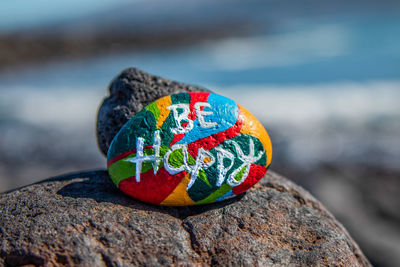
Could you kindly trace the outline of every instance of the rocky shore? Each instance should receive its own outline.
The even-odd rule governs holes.
[[[156,206],[137,201],[122,194],[111,182],[106,171],[101,170],[67,175],[53,178],[0,195],[0,207],[3,213],[0,222],[0,266],[18,266],[31,264],[37,266],[93,266],[157,265],[204,266],[212,265],[223,266],[274,266],[278,265],[313,266],[370,266],[369,262],[341,224],[314,198],[305,190],[273,172],[269,172],[256,187],[238,198],[216,204],[177,208]]]

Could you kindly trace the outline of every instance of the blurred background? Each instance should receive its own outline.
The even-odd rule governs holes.
[[[375,266],[399,266],[400,260],[400,0],[275,1],[147,0],[72,0],[66,1],[36,0],[4,0],[0,4],[0,187],[2,192],[67,172],[106,167],[105,159],[96,147],[95,124],[98,106],[107,94],[107,87],[113,77],[126,67],[137,67],[151,73],[175,80],[203,86],[235,100],[247,108],[261,120],[270,134],[274,147],[272,169],[286,176],[310,191],[342,222]]]

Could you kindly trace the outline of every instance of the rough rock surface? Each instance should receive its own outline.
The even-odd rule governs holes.
[[[210,90],[196,86],[180,83],[149,74],[135,68],[129,68],[120,73],[112,82],[109,87],[110,96],[105,98],[98,112],[97,125],[97,136],[98,144],[102,153],[106,155],[109,146],[114,136],[125,123],[134,115],[141,110],[147,105],[161,97],[175,93],[186,92],[207,92]]]
[[[309,266],[370,266],[368,261],[340,223],[315,199],[308,192],[271,171],[253,188],[245,194],[226,202],[201,206],[185,207],[161,207],[139,202],[122,194],[111,182],[106,171],[102,170],[68,175],[50,179],[0,195],[0,265],[41,265],[116,266],[139,265],[146,266],[173,265],[274,266],[278,265]]]

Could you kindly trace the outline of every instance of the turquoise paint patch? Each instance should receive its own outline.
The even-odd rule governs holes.
[[[203,116],[205,122],[211,123],[215,121],[216,125],[209,128],[205,128],[201,127],[198,117],[193,121],[194,125],[193,129],[184,136],[177,144],[188,144],[193,142],[199,139],[204,138],[217,133],[222,132],[228,129],[234,125],[238,119],[239,109],[236,103],[232,100],[222,96],[215,94],[210,94],[207,103],[209,103],[211,107],[205,107],[202,109],[206,112],[211,110],[212,114]]]
[[[221,201],[234,197],[235,195],[232,190],[228,191],[227,193],[220,197],[216,199],[217,202]]]
[[[190,98],[191,98],[189,93],[179,93],[177,94],[171,95],[171,102],[172,104],[185,103],[190,104]]]

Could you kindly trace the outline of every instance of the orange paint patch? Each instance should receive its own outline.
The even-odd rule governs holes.
[[[203,161],[204,163],[208,163],[211,162],[211,158],[209,157],[205,157]]]
[[[171,97],[169,96],[165,97],[164,97],[156,101],[157,105],[158,108],[160,112],[157,122],[156,126],[159,130],[168,116],[170,111],[166,108],[171,105]]]
[[[242,118],[243,124],[240,133],[244,134],[248,134],[258,138],[263,145],[266,151],[267,159],[267,166],[269,166],[271,162],[272,156],[272,146],[271,141],[265,129],[262,125],[248,110],[243,107],[239,105],[238,105],[240,112],[239,116],[243,117]]]
[[[186,174],[182,179],[178,185],[168,197],[163,200],[160,204],[161,205],[177,206],[178,202],[180,207],[181,206],[194,205],[195,203],[189,196],[187,192],[187,186],[190,180],[190,174]]]

